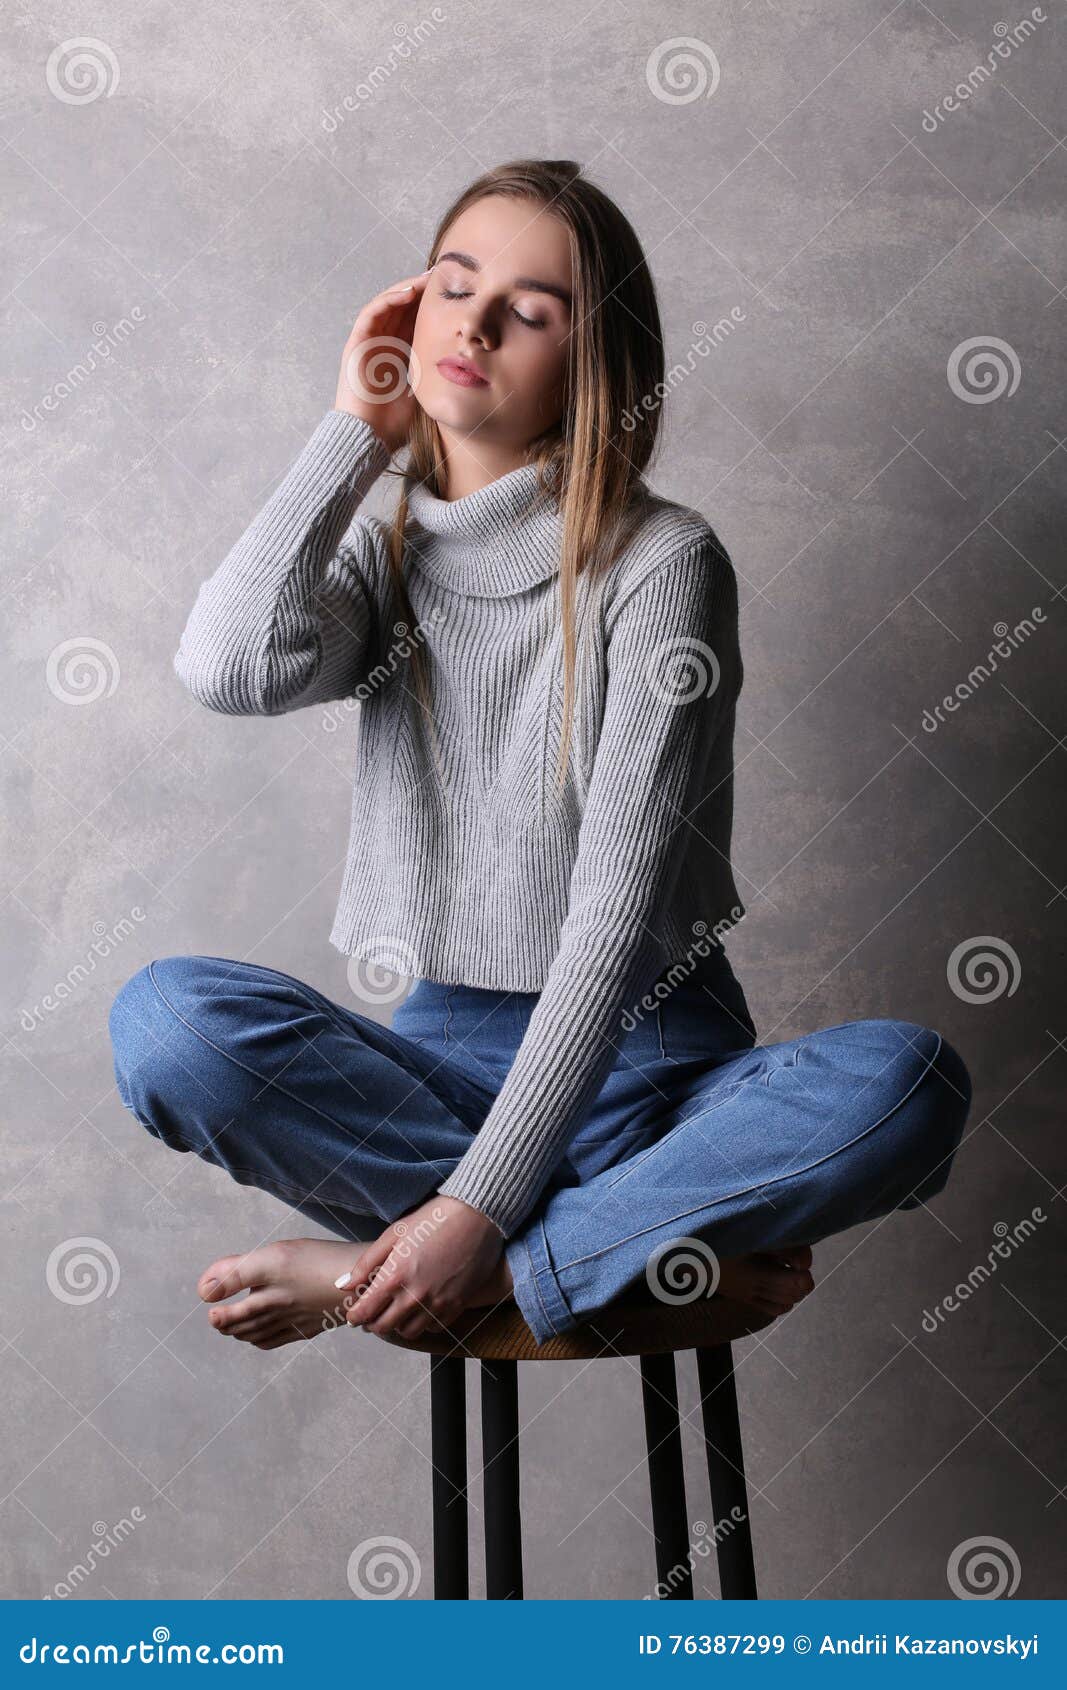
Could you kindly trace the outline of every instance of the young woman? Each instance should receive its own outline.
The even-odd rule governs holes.
[[[697,511],[654,496],[643,476],[657,439],[665,362],[654,287],[636,235],[620,210],[569,161],[504,164],[473,183],[441,219],[425,270],[375,297],[355,318],[333,403],[270,500],[198,594],[174,661],[178,677],[208,708],[262,716],[358,698],[361,703],[349,850],[331,942],[346,954],[415,980],[388,1028],[275,969],[216,956],[169,956],[146,965],[118,993],[109,1018],[120,1098],[152,1134],[273,1193],[339,1238],[278,1240],[214,1260],[197,1285],[217,1329],[268,1350],[338,1323],[410,1337],[469,1308],[513,1298],[539,1341],[566,1330],[635,1287],[671,1302],[704,1292],[741,1301],[765,1322],[812,1289],[810,1243],[858,1222],[914,1205],[943,1188],[969,1109],[965,1064],[940,1033],[908,1020],[861,1019],[762,1047],[721,937],[745,912],[730,867],[735,707],[742,680],[735,573],[713,530]],[[370,487],[405,446],[399,502],[389,521],[359,513]]]

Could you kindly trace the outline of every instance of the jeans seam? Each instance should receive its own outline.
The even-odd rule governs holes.
[[[182,1015],[167,998],[157,982],[150,963],[146,969],[154,989],[162,1002],[178,1023],[239,1071],[249,1075],[264,1086],[274,1087],[279,1093],[300,1106],[306,1108],[326,1122],[339,1133],[347,1137],[353,1136],[351,1129],[317,1106],[307,1097],[298,1096],[276,1080],[266,1078],[251,1067],[238,1061],[231,1052],[218,1045]],[[373,1134],[373,1127],[371,1132],[358,1139],[352,1149],[362,1148]],[[464,1130],[470,1130],[461,1117],[453,1112],[453,1117]],[[422,1157],[427,1164],[443,1159]],[[411,1144],[412,1152],[418,1154],[418,1146]],[[451,1107],[443,1102],[443,1107]]]
[[[530,1268],[529,1280],[534,1290],[545,1325],[555,1331],[538,1282],[538,1275],[540,1271],[536,1268],[527,1237],[523,1237],[523,1242]]]
[[[756,1074],[735,1083],[723,1096],[708,1102],[707,1107],[698,1110],[695,1116],[687,1116],[679,1125],[687,1124],[691,1119],[703,1119],[732,1099],[745,1086],[759,1083],[762,1074]],[[637,1166],[664,1146],[670,1135],[670,1128],[652,1144],[646,1147],[630,1169],[620,1170],[615,1173],[615,1177],[607,1182],[607,1187],[612,1187],[623,1180]]]
[[[270,975],[295,989],[309,1007],[324,1009],[335,1023],[345,1029],[346,1018],[358,1016],[358,1012],[350,1011],[335,1003],[312,986],[296,977],[261,963],[238,963],[237,966],[252,967]],[[155,988],[163,1000],[173,1011],[173,1006],[169,1004],[151,973],[151,964],[149,964],[149,973]],[[234,959],[207,955],[207,959],[233,964]],[[232,973],[226,978],[235,978]]]
[[[761,1183],[725,1194],[711,1203],[701,1204],[622,1237],[614,1239],[610,1245],[556,1266],[555,1271],[556,1276],[570,1269],[603,1256],[633,1240],[671,1225],[703,1210],[755,1191],[762,1191],[808,1172],[850,1148],[896,1113],[918,1087],[925,1081],[938,1059],[944,1040],[939,1032],[937,1047],[923,1071],[903,1095],[882,1115],[845,1144],[801,1168],[796,1168]],[[660,1140],[651,1150],[659,1148],[665,1140]]]
[[[211,1165],[220,1168],[232,1177],[243,1174],[258,1188],[276,1194],[283,1193],[286,1199],[295,1198],[306,1200],[312,1196],[306,1189],[293,1187],[271,1175],[265,1176],[262,1171],[227,1162],[223,1164],[205,1155],[194,1146],[178,1138],[162,1138],[154,1126],[137,1111],[129,1110],[145,1130],[165,1144],[169,1149],[197,1155]],[[352,1209],[351,1213],[366,1216],[366,1211]],[[269,1178],[269,1185],[263,1182]],[[344,1208],[342,1204],[335,1205]]]
[[[555,1336],[573,1328],[578,1322],[559,1281],[557,1269],[554,1263],[544,1224],[544,1218],[541,1214],[534,1223],[538,1240],[539,1252],[543,1255],[545,1265],[540,1268],[533,1266],[532,1280],[547,1327]],[[541,1276],[548,1281],[562,1309],[563,1325],[557,1325],[554,1315],[546,1301],[538,1281]],[[527,1252],[533,1262],[534,1258],[527,1242]]]

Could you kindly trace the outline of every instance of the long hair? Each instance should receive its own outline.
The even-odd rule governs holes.
[[[573,280],[572,324],[565,370],[563,411],[560,421],[527,445],[527,461],[538,463],[538,497],[557,502],[562,519],[559,573],[564,675],[563,723],[557,778],[562,785],[569,753],[575,697],[577,579],[585,571],[606,572],[640,525],[645,488],[641,480],[658,436],[664,369],[663,340],[654,284],[637,235],[619,207],[570,160],[521,159],[497,166],[471,183],[445,211],[437,227],[426,264],[435,264],[450,226],[472,204],[494,194],[527,200],[559,217],[568,228]],[[416,403],[399,499],[389,535],[389,567],[402,617],[414,633],[415,621],[403,573],[409,486],[421,482],[437,497],[444,497],[444,453],[437,425]],[[436,749],[428,671],[420,641],[413,640],[409,658],[416,694]]]

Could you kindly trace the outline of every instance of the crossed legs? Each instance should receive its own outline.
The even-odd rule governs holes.
[[[211,1320],[265,1348],[322,1330],[326,1304],[338,1305],[334,1280],[368,1242],[435,1192],[476,1134],[493,1094],[426,1050],[278,971],[222,958],[178,956],[156,960],[131,977],[116,996],[109,1021],[120,1098],[146,1129],[178,1151],[192,1152],[226,1169],[234,1180],[266,1189],[344,1240],[281,1240],[241,1256],[220,1257],[201,1278],[200,1295],[219,1306]],[[638,1279],[675,1239],[697,1237],[713,1249],[728,1280],[780,1312],[811,1288],[810,1255],[788,1250],[791,1240],[816,1238],[941,1189],[971,1096],[964,1064],[939,1035],[908,1022],[853,1022],[785,1044],[747,1052],[681,1089],[659,1138],[586,1182],[550,1192],[505,1250],[502,1273],[537,1337],[565,1330]],[[244,1286],[251,1296],[222,1308],[222,1302]],[[736,1262],[752,1254],[760,1260],[742,1273]]]

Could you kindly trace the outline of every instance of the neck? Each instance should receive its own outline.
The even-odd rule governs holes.
[[[444,498],[449,502],[463,498],[486,487],[504,475],[528,462],[525,451],[507,443],[482,439],[478,436],[463,435],[437,424],[445,457],[443,472],[445,484]]]

